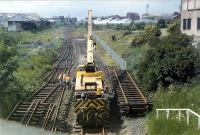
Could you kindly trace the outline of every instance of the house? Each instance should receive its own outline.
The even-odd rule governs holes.
[[[182,33],[185,33],[189,35],[194,35],[196,40],[200,38],[200,0],[182,0],[181,7],[181,29]]]
[[[37,27],[41,27],[42,23],[42,19],[39,15],[35,14],[27,13],[29,14],[16,14],[8,19],[8,31],[15,31],[13,32],[18,31],[29,30],[39,28]]]
[[[1,26],[5,28],[9,31],[17,32],[19,31],[28,30],[32,30],[43,26],[42,25],[43,20],[38,14],[32,13],[0,13],[0,22]]]
[[[0,26],[5,27],[3,28],[8,28],[8,19],[14,15],[16,14],[13,13],[0,13]]]

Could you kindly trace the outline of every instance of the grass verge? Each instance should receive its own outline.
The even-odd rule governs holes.
[[[195,82],[190,86],[184,86],[172,87],[167,91],[159,91],[154,94],[153,99],[153,104],[155,109],[158,108],[187,108],[191,109],[199,114],[200,114],[200,110],[199,106],[200,102],[200,90],[199,92],[200,86],[200,82],[199,80]],[[198,119],[190,114],[190,124],[191,125],[187,126],[186,119],[186,113],[182,111],[181,122],[178,121],[178,112],[170,112],[170,116],[168,121],[166,118],[166,112],[159,113],[159,119],[156,119],[156,112],[154,109],[148,116],[147,126],[147,130],[150,135],[198,135],[200,134],[200,130],[198,131],[197,125]]]

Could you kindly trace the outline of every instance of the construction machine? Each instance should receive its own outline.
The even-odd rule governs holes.
[[[76,117],[76,123],[82,126],[101,126],[107,123],[109,114],[108,96],[108,92],[104,79],[105,79],[104,72],[100,70],[100,69],[96,64],[94,58],[94,51],[95,45],[93,36],[92,31],[92,10],[88,10],[88,23],[87,44],[87,52],[86,61],[85,65],[81,65],[77,68],[76,72],[75,93],[74,91],[75,97],[75,105],[74,110]]]

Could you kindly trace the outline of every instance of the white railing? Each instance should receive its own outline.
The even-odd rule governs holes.
[[[180,122],[181,120],[181,112],[184,111],[186,112],[187,116],[187,125],[189,125],[189,118],[190,114],[192,114],[197,117],[198,121],[198,131],[200,128],[200,115],[190,109],[156,109],[156,116],[158,120],[159,115],[159,111],[166,111],[166,115],[168,120],[169,118],[169,112],[172,111],[178,111],[178,118]]]

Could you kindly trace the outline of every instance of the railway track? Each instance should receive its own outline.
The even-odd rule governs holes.
[[[113,90],[114,88],[115,93],[117,96],[117,103],[118,103],[121,114],[124,115],[129,116],[137,114],[143,114],[143,113],[148,111],[151,110],[152,106],[152,104],[151,100],[147,97],[147,93],[143,93],[141,89],[142,88],[138,86],[136,82],[131,76],[127,70],[123,71],[122,71],[115,67],[108,67],[109,72],[112,76]]]
[[[94,135],[107,135],[107,132],[105,128],[104,127],[101,127],[97,128],[90,129],[86,128],[81,128],[81,133],[79,134],[84,135],[91,135],[89,134]]]
[[[31,125],[32,126],[40,127],[44,129],[52,131],[52,132],[61,131],[60,124],[61,126],[62,121],[58,120],[58,118],[60,114],[61,107],[63,100],[63,96],[65,92],[69,89],[66,85],[59,82],[58,77],[61,73],[65,72],[65,70],[68,70],[68,74],[70,74],[70,71],[74,65],[73,60],[74,57],[72,48],[70,44],[70,41],[63,43],[60,50],[60,55],[55,59],[52,71],[46,76],[45,76],[44,80],[46,80],[46,83],[39,89],[30,96],[24,101],[20,101],[13,109],[7,118],[9,120],[17,121],[27,126]]]

